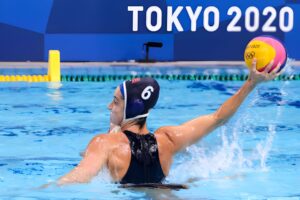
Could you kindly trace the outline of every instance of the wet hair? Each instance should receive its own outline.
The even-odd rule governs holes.
[[[147,119],[147,117],[143,117],[145,118],[139,118],[134,121],[136,125],[140,126],[139,127],[140,130],[145,124]]]

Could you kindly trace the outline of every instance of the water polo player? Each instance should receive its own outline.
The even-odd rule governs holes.
[[[158,100],[159,94],[159,85],[153,78],[139,78],[124,82],[115,89],[113,100],[108,107],[111,112],[110,119],[111,124],[109,133],[96,135],[90,142],[80,163],[70,172],[59,179],[56,184],[61,185],[75,183],[86,183],[96,176],[103,167],[107,167],[113,179],[118,182],[138,184],[143,183],[161,183],[168,174],[172,161],[173,156],[182,149],[198,141],[204,136],[226,122],[237,110],[241,104],[251,91],[260,83],[275,78],[279,73],[280,64],[272,72],[268,73],[273,64],[271,63],[261,72],[256,71],[256,60],[254,60],[249,74],[249,78],[239,90],[223,104],[220,107],[216,112],[193,119],[177,126],[165,126],[158,129],[152,135],[147,128],[147,116]]]

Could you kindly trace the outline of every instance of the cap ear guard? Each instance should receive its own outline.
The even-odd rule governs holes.
[[[159,86],[157,82],[153,79],[151,78],[139,78],[129,81],[125,81],[121,84],[120,85],[120,91],[123,96],[124,100],[124,104],[123,119],[122,123],[135,119],[147,117],[149,113],[149,110],[156,104],[159,94]]]
[[[133,99],[133,101],[127,102],[127,110],[126,114],[127,116],[125,117],[132,116],[136,116],[143,112],[145,108],[143,101],[140,99]]]

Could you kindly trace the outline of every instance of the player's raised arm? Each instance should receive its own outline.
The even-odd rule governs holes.
[[[219,126],[223,124],[231,118],[237,110],[248,95],[253,89],[258,84],[264,81],[271,80],[275,78],[279,74],[278,71],[280,67],[280,63],[272,72],[268,73],[270,69],[274,62],[272,62],[267,66],[263,72],[258,72],[256,69],[256,61],[254,60],[252,64],[252,68],[250,72],[248,80],[244,84],[236,93],[222,104],[217,111],[213,113],[208,115],[200,116],[192,120],[186,122],[178,126],[170,126],[162,127],[156,131],[158,134],[164,134],[168,137],[171,142],[173,151],[176,152],[181,149],[196,142],[204,136],[212,131]]]

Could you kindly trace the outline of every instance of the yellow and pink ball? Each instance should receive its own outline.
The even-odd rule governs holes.
[[[256,58],[257,62],[257,67],[256,67],[259,72],[263,71],[268,64],[273,60],[273,64],[271,68],[270,72],[279,64],[281,65],[279,71],[281,71],[284,67],[286,63],[287,57],[286,49],[285,48],[281,42],[277,39],[271,36],[260,36],[251,40],[248,44],[245,50],[244,55],[244,59],[248,68],[251,68],[253,59]]]

